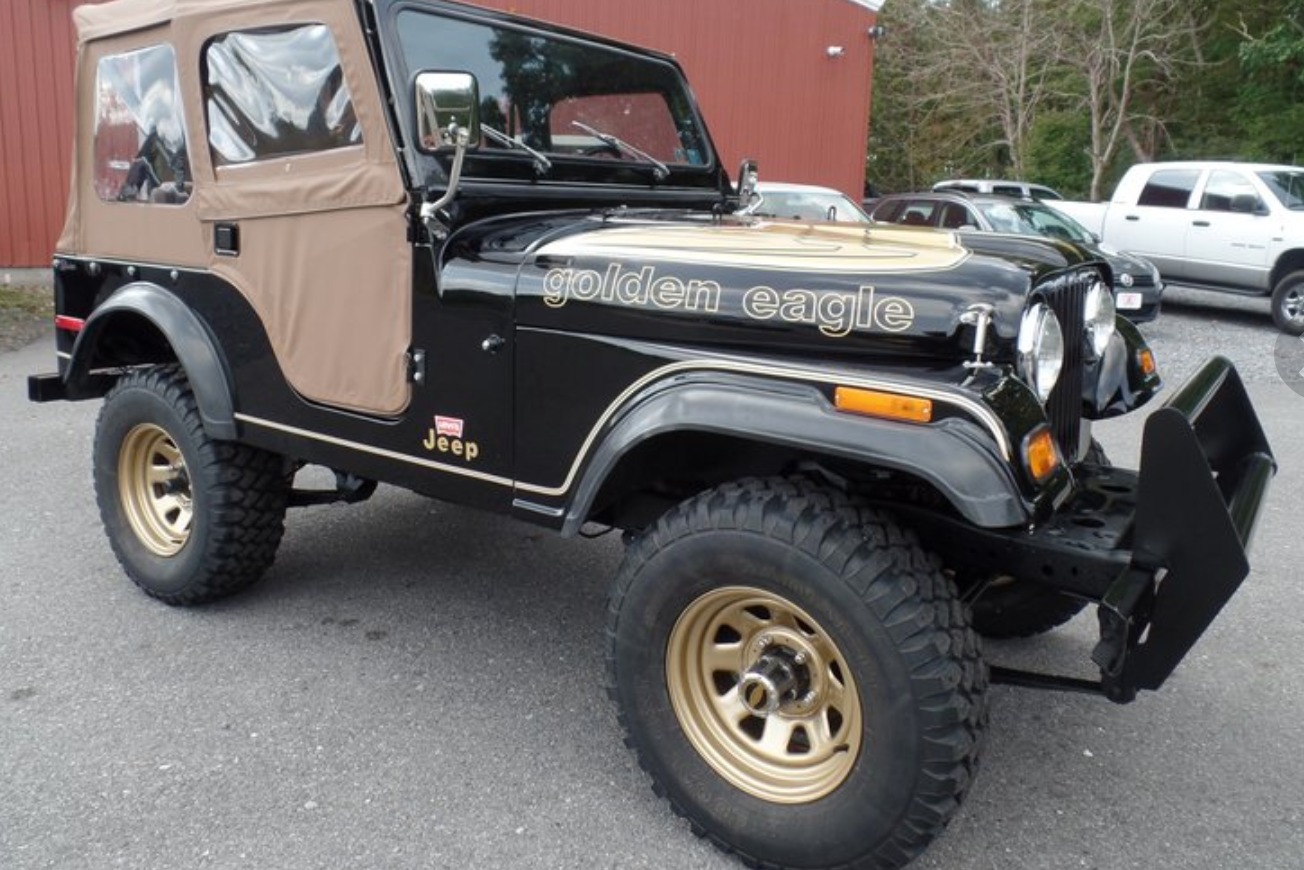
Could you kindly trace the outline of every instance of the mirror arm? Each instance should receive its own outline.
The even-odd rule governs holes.
[[[455,142],[455,151],[447,188],[444,194],[436,201],[422,203],[419,214],[422,221],[433,240],[441,240],[446,239],[451,229],[448,222],[439,213],[456,197],[465,156],[469,142],[469,130],[465,127],[460,127],[450,124],[449,135]]]

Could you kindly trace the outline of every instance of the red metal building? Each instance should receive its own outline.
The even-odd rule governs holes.
[[[77,0],[3,0],[0,4],[0,266],[41,266],[49,264],[53,244],[62,226],[68,191],[68,174],[71,161],[74,36],[70,13]]]
[[[824,184],[858,197],[863,184],[868,131],[873,43],[871,35],[881,0],[475,0],[480,5],[552,21],[674,54],[685,67],[714,138],[732,174],[743,157],[758,158],[764,179]],[[46,266],[63,221],[70,159],[74,38],[70,12],[81,0],[0,0],[0,266]]]

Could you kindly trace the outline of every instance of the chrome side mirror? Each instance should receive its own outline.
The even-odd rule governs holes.
[[[433,240],[445,240],[451,231],[452,219],[443,211],[456,197],[466,153],[473,143],[478,145],[480,137],[478,84],[473,74],[460,72],[425,71],[417,74],[414,85],[417,129],[417,147],[423,152],[432,153],[455,149],[446,190],[435,202],[422,202],[419,215]]]
[[[422,151],[433,152],[457,147],[463,138],[467,144],[480,142],[478,85],[474,75],[468,73],[427,71],[416,75],[414,100],[416,105],[418,146]]]
[[[738,206],[740,210],[744,210],[751,206],[756,195],[756,189],[759,178],[758,162],[753,159],[744,159],[740,167],[737,186]]]

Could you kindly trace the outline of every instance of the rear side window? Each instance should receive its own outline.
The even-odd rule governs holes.
[[[896,222],[906,203],[902,200],[889,200],[880,204],[873,210],[872,215],[873,220],[883,222]]]
[[[1141,192],[1138,205],[1174,208],[1186,208],[1191,194],[1199,177],[1199,170],[1187,170],[1159,170],[1154,173]]]
[[[966,226],[977,227],[977,222],[964,205],[949,203],[944,206],[939,224],[942,228],[957,229]]]
[[[911,200],[907,205],[902,215],[897,219],[898,223],[913,226],[930,226],[934,224],[934,213],[937,207],[932,201],[922,200]]]
[[[187,201],[192,187],[183,118],[179,101],[175,52],[170,45],[159,45],[127,53],[104,57],[97,63],[93,179],[96,192],[105,201],[180,205]]]
[[[204,48],[203,69],[209,141],[215,166],[242,164],[265,159],[322,151],[361,144],[362,137],[332,34],[324,24],[309,24],[291,28],[229,33],[215,38]]]

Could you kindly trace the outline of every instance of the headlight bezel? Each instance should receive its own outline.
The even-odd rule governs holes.
[[[1084,326],[1087,338],[1096,359],[1103,357],[1116,331],[1117,306],[1112,290],[1101,281],[1095,281],[1089,289],[1084,300],[1083,309]]]
[[[1044,302],[1038,301],[1027,308],[1021,320],[1016,346],[1017,354],[1017,366],[1021,379],[1027,384],[1042,403],[1048,401],[1062,372],[1065,356],[1064,333],[1058,317],[1050,306]]]

